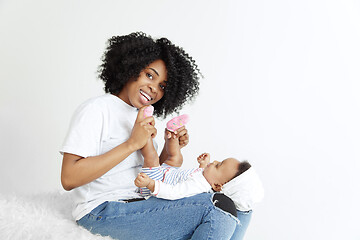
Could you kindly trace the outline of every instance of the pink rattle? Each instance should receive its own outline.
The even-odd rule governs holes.
[[[182,115],[175,117],[168,122],[166,126],[169,131],[174,132],[178,129],[182,127],[186,124],[187,124],[189,120],[189,116],[187,114],[183,114],[185,115]]]
[[[152,116],[153,116],[154,108],[152,105],[149,105],[149,106],[145,108],[143,113],[145,114],[143,114],[144,118],[146,118]]]

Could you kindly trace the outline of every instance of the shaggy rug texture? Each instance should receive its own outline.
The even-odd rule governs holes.
[[[50,193],[44,193],[24,196],[12,195],[0,195],[0,240],[47,240],[51,239],[58,240],[110,240],[113,238],[107,237],[103,237],[94,235],[76,224],[71,215],[72,207],[72,202],[68,193],[58,192],[54,192]]]

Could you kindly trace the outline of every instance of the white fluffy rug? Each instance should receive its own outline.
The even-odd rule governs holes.
[[[8,196],[0,195],[0,240],[26,240],[30,239],[39,240],[47,240],[51,239],[58,240],[111,240],[111,238],[107,237],[96,236],[84,229],[78,226],[71,217],[72,205],[69,194],[60,192],[44,193],[27,196],[7,195]]]

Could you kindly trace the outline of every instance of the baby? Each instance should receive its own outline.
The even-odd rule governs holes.
[[[191,196],[204,192],[208,192],[212,190],[218,192],[222,192],[233,200],[238,211],[248,211],[252,209],[254,203],[260,201],[263,196],[263,191],[261,182],[249,163],[245,161],[240,162],[234,158],[228,158],[220,162],[216,161],[210,162],[210,155],[206,153],[201,154],[197,159],[200,168],[186,169],[180,169],[183,160],[178,139],[177,134],[166,130],[166,136],[168,139],[165,146],[168,154],[167,160],[161,165],[160,164],[155,150],[151,140],[142,150],[144,161],[144,165],[142,171],[135,180],[135,184],[139,189],[140,194],[145,197],[151,195],[160,198],[173,200]]]

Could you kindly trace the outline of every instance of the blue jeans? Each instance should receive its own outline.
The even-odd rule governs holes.
[[[78,221],[78,224],[95,234],[99,234],[105,236],[110,236],[115,239],[160,239],[237,239],[231,237],[242,237],[250,220],[251,212],[240,216],[239,221],[247,224],[238,225],[234,217],[218,208],[213,205],[212,200],[212,193],[203,193],[190,197],[171,201],[152,197],[147,200],[127,203],[121,202],[104,202]]]
[[[231,240],[242,240],[244,236],[250,222],[252,214],[252,210],[244,212],[245,211],[237,211],[237,216],[240,222],[241,223],[237,225],[234,233],[231,238]]]

